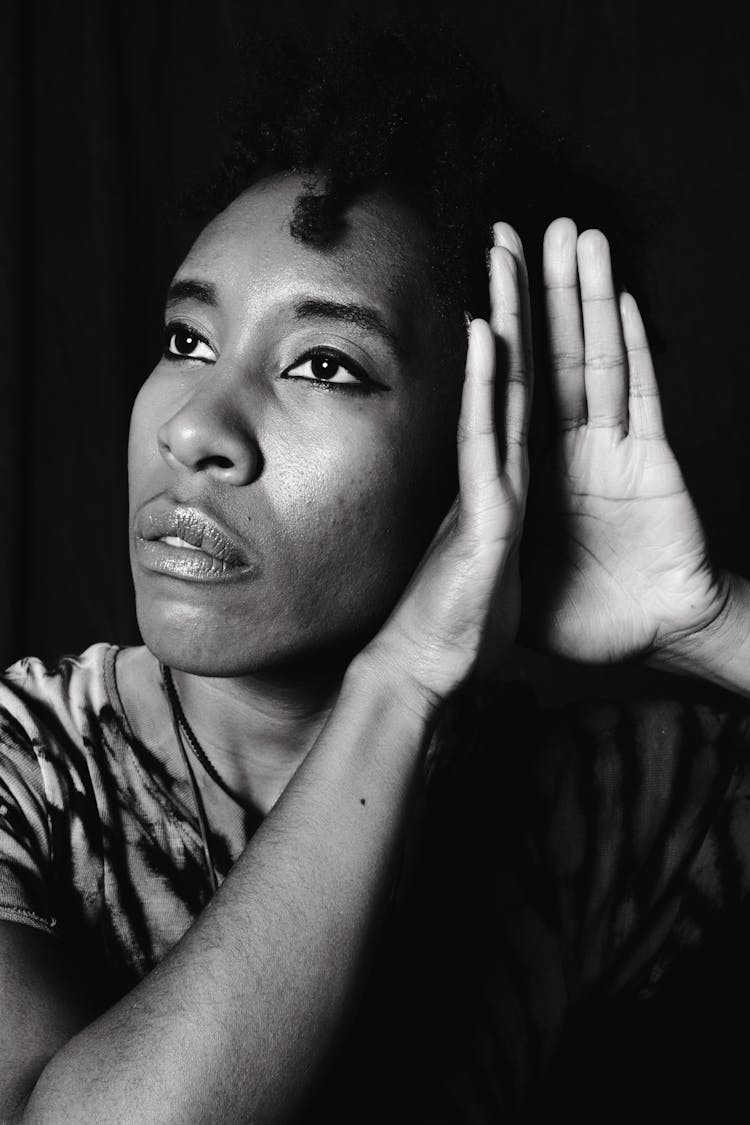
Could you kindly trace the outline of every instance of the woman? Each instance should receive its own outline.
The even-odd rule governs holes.
[[[130,439],[131,555],[143,648],[97,646],[52,670],[22,660],[3,679],[1,926],[4,1018],[2,1109],[8,1121],[155,1121],[404,1120],[498,1121],[527,1100],[576,1004],[597,989],[655,980],[688,933],[681,925],[685,888],[707,877],[714,831],[743,859],[734,817],[744,777],[741,725],[723,715],[669,706],[633,710],[628,745],[612,741],[611,711],[547,719],[492,685],[492,672],[517,635],[521,606],[518,556],[526,504],[532,355],[526,267],[519,237],[505,221],[494,224],[487,301],[480,296],[481,244],[501,184],[506,214],[514,214],[513,159],[526,166],[515,186],[518,211],[534,154],[492,92],[453,51],[388,36],[288,62],[256,102],[232,166],[225,205],[200,234],[169,287],[164,354],[135,401]],[[555,543],[523,590],[527,634],[549,650],[580,660],[612,662],[637,656],[747,692],[747,585],[712,567],[696,514],[665,438],[645,333],[633,297],[616,294],[605,237],[558,218],[545,232],[544,279],[559,440],[547,532]],[[639,764],[636,792],[623,784],[629,753]]]

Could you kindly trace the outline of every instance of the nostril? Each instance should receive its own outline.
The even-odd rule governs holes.
[[[199,463],[198,468],[207,468],[212,466],[216,468],[225,469],[230,469],[234,467],[234,462],[228,457],[221,455],[212,455],[202,459]]]
[[[157,437],[160,453],[169,466],[177,471],[182,469],[205,474],[229,484],[248,484],[257,474],[260,456],[255,440],[247,430],[245,420],[240,418],[241,426],[234,417],[228,419],[216,410],[197,409],[192,400],[159,430]]]

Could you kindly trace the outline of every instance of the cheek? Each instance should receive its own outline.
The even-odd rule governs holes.
[[[413,431],[392,434],[387,441],[353,430],[346,441],[324,449],[287,451],[276,463],[284,466],[277,475],[276,509],[295,571],[297,589],[304,592],[304,611],[316,614],[323,603],[335,601],[339,609],[370,610],[375,617],[399,594],[426,548],[453,495],[452,445],[438,450],[425,441],[414,440]]]
[[[428,409],[401,403],[399,413],[390,418],[351,414],[335,425],[321,423],[308,411],[306,417],[266,417],[258,435],[265,471],[247,488],[220,490],[227,517],[238,531],[244,527],[262,562],[259,581],[214,592],[192,587],[178,592],[140,582],[139,617],[146,641],[170,662],[200,653],[206,673],[265,667],[289,655],[315,651],[331,643],[356,648],[377,628],[396,602],[452,499],[455,489],[455,420],[428,403]],[[166,407],[153,379],[143,387],[133,407],[129,448],[131,505],[135,506],[156,491],[156,482],[166,482],[171,474],[158,451],[157,432]]]

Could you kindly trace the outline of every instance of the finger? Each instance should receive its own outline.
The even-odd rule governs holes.
[[[495,376],[496,364],[494,335],[486,321],[475,319],[470,323],[465,377],[463,387],[457,439],[459,488],[462,517],[472,518],[483,513],[495,494],[500,473],[499,455],[494,413]]]
[[[518,447],[525,446],[529,424],[532,374],[531,367],[530,341],[524,341],[524,302],[521,277],[522,265],[515,253],[505,246],[496,245],[490,252],[491,325],[499,346],[506,351],[507,367],[504,388],[504,431],[502,435],[506,462],[518,460]],[[522,254],[520,242],[514,232],[505,225],[515,240],[516,249]]]
[[[518,269],[518,281],[521,321],[521,337],[525,370],[528,374],[530,386],[533,392],[533,378],[534,372],[532,330],[530,297],[527,265],[522,242],[516,231],[508,223],[500,222],[493,225],[494,244],[508,249],[515,258]]]
[[[620,307],[623,332],[629,367],[629,432],[638,438],[651,439],[665,437],[658,385],[645,329],[636,301],[630,294],[621,294]]]
[[[578,237],[577,253],[584,333],[584,377],[589,427],[628,428],[628,372],[617,296],[612,275],[609,247],[605,236],[598,230],[587,230]]]
[[[587,413],[584,374],[584,342],[578,279],[577,250],[577,228],[569,218],[559,218],[550,225],[545,234],[543,250],[543,272],[553,395],[561,428],[567,430],[587,424]]]

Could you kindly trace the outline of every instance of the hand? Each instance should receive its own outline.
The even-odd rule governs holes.
[[[675,648],[710,624],[719,614],[726,597],[723,581],[711,565],[701,523],[664,432],[657,385],[643,324],[634,298],[614,291],[608,243],[600,231],[588,230],[579,237],[572,221],[560,218],[548,228],[544,246],[544,272],[552,380],[557,416],[556,443],[531,540],[532,562],[524,595],[523,641],[576,661],[605,663],[645,656],[668,662]]]
[[[507,245],[494,247],[490,253],[491,324],[476,318],[470,325],[465,376],[458,429],[458,495],[393,613],[365,651],[386,662],[391,674],[417,690],[431,707],[436,706],[474,670],[486,649],[494,658],[514,641],[520,613],[519,551],[528,482],[527,433],[530,409],[532,364],[529,330],[528,296],[521,268],[522,250],[517,234],[504,224],[497,225]],[[502,414],[498,433],[495,423],[495,373],[502,361],[505,375]]]

